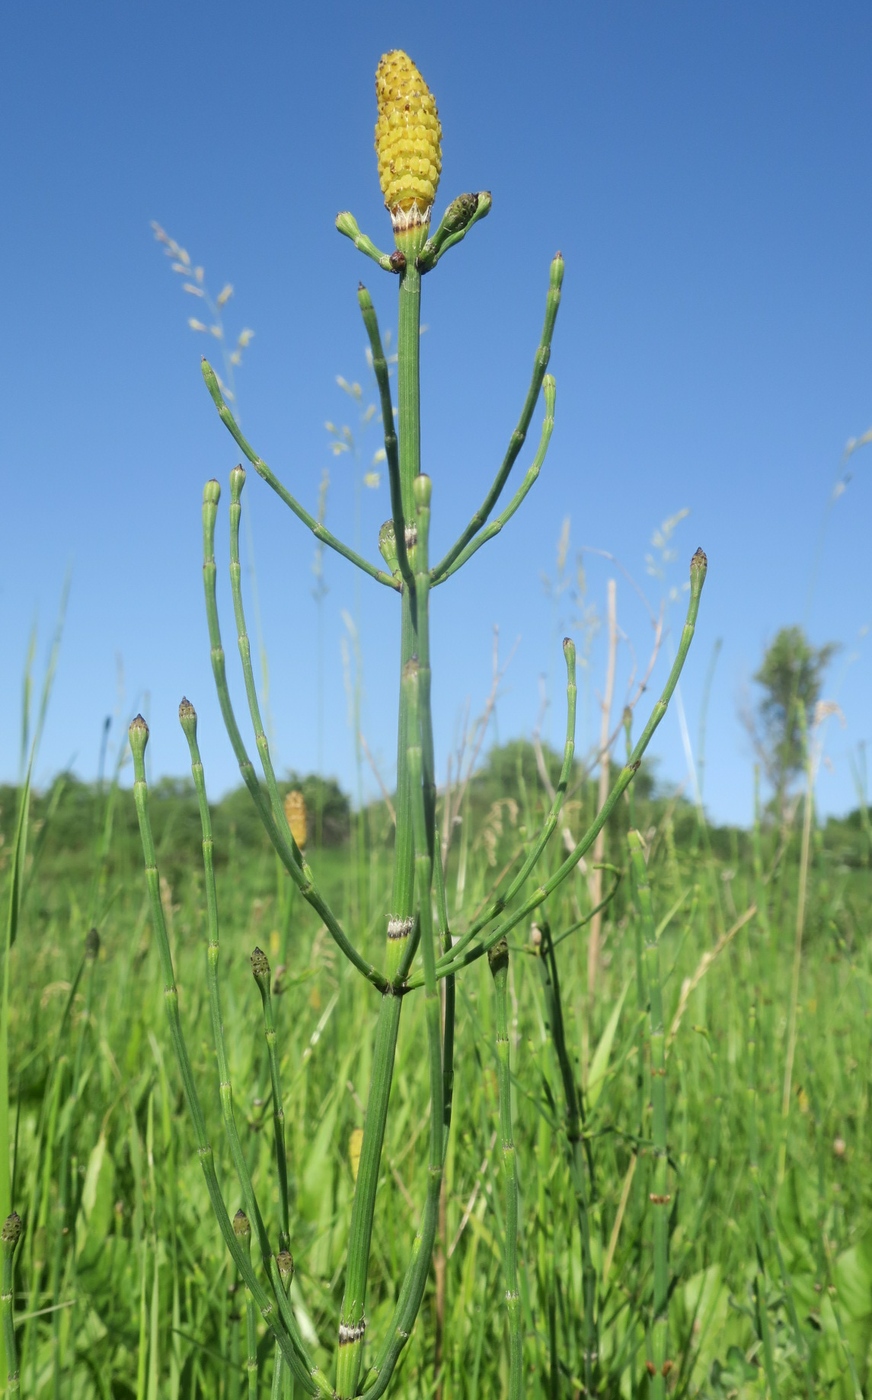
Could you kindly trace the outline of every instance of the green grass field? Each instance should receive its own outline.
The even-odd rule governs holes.
[[[586,926],[566,935],[590,910],[587,878],[577,872],[539,912],[537,935],[526,920],[511,936],[508,999],[515,1138],[520,1188],[519,1266],[525,1395],[584,1395],[584,1254],[595,1279],[599,1395],[648,1395],[655,1224],[649,997],[644,920],[631,891],[625,833],[631,822],[645,833],[667,1039],[669,1297],[666,1393],[677,1395],[857,1396],[866,1392],[872,1316],[868,1099],[870,870],[863,828],[832,825],[812,840],[791,1083],[784,1099],[796,930],[800,832],[781,855],[778,833],[708,832],[689,806],[649,798],[616,814],[606,857],[623,874],[605,914],[600,978],[593,1001],[586,992]],[[9,964],[9,1074],[13,1206],[26,1224],[16,1261],[15,1316],[23,1395],[71,1397],[233,1397],[247,1394],[245,1301],[212,1215],[172,1053],[129,793],[60,785],[34,803],[17,936]],[[305,1337],[328,1368],[339,1317],[353,1184],[352,1149],[364,1115],[378,993],[350,969],[235,804],[216,812],[225,1034],[243,1144],[265,1211],[277,1211],[268,1061],[249,955],[258,944],[282,970],[275,1005],[284,1090],[295,1308]],[[402,1396],[503,1396],[508,1386],[494,989],[483,958],[458,981],[455,1102],[435,1269],[395,1386]],[[428,1094],[423,1007],[412,997],[404,1010],[377,1202],[368,1321],[375,1335],[386,1325],[416,1230],[426,1173]],[[222,1133],[206,991],[203,879],[184,789],[156,802],[161,889],[177,966],[182,1016],[231,1215],[240,1203]],[[447,870],[450,913],[477,907],[545,808],[544,793],[516,753],[516,783],[499,767],[506,803],[497,816],[486,781],[475,789]],[[364,950],[375,953],[389,897],[389,816],[372,808],[361,837],[311,855],[325,890]],[[10,901],[16,791],[3,790],[2,900]],[[563,1073],[565,1063],[582,1099],[582,1202]],[[261,1393],[271,1386],[272,1352],[259,1328]],[[558,1043],[552,967],[557,969],[566,1053]],[[584,819],[585,789],[565,810],[571,829]],[[89,928],[99,930],[97,958],[85,955]],[[557,834],[545,860],[559,861]]]
[[[392,516],[380,527],[378,565],[330,531],[278,479],[242,433],[230,384],[238,353],[224,355],[227,385],[204,359],[204,384],[240,455],[311,534],[396,598],[400,645],[396,792],[358,813],[323,777],[287,783],[274,770],[245,614],[240,532],[245,469],[230,472],[228,560],[215,558],[221,485],[210,480],[203,493],[203,575],[212,667],[224,725],[246,788],[209,808],[191,704],[179,705],[193,780],[147,784],[145,719],[130,723],[134,791],[61,777],[45,793],[0,789],[0,904],[4,919],[0,1005],[0,1369],[8,1394],[48,1400],[379,1400],[383,1394],[437,1400],[772,1396],[854,1400],[868,1393],[872,1300],[868,1096],[872,829],[866,811],[819,829],[812,804],[815,700],[830,648],[812,649],[798,627],[781,631],[758,675],[776,797],[752,831],[714,830],[687,799],[657,793],[645,751],[671,700],[694,636],[708,561],[700,548],[690,561],[685,618],[659,698],[629,708],[610,739],[618,627],[613,613],[600,742],[589,773],[575,757],[576,644],[565,638],[567,735],[560,755],[519,740],[484,754],[467,787],[437,791],[431,706],[430,595],[504,528],[536,482],[555,426],[556,381],[548,369],[565,265],[552,257],[530,383],[492,481],[441,561],[429,559],[432,481],[420,468],[421,281],[492,209],[489,191],[457,195],[430,229],[442,161],[437,103],[408,54],[392,50],[378,63],[376,153],[395,246],[383,253],[344,210],[336,227],[398,290],[395,380],[367,287],[357,293],[376,383]],[[221,630],[238,645],[247,717],[234,713]],[[31,737],[28,669],[22,754],[35,753],[51,686],[52,660]],[[218,617],[218,566],[229,565],[233,620]],[[157,230],[181,273],[201,279],[185,251]],[[807,792],[790,818],[786,798],[806,766]]]

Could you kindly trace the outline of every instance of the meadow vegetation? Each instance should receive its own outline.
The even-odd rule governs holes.
[[[590,909],[582,871],[513,940],[509,993],[521,1214],[519,1257],[527,1395],[583,1395],[583,1258],[560,1056],[555,1045],[550,969],[558,973],[566,1052],[582,1097],[592,1259],[597,1279],[603,1395],[647,1395],[645,1336],[652,1290],[651,1121],[644,975],[639,968],[640,917],[630,892],[623,827],[643,830],[661,956],[673,1197],[669,1213],[671,1395],[864,1395],[872,1330],[872,1243],[868,1162],[868,1104],[870,840],[864,813],[814,829],[800,975],[796,1060],[786,1105],[784,1087],[800,856],[799,831],[710,829],[692,804],[650,791],[630,797],[609,830],[606,860],[624,875],[606,912],[598,993],[588,1000],[584,929],[574,928]],[[243,1396],[246,1314],[237,1277],[215,1227],[172,1059],[129,793],[62,780],[32,801],[30,850],[12,973],[9,1068],[13,1106],[14,1203],[27,1225],[17,1256],[16,1308],[23,1393],[35,1396]],[[258,944],[270,954],[276,979],[298,1308],[314,1336],[331,1336],[337,1323],[353,1180],[353,1148],[363,1120],[375,992],[344,963],[278,863],[242,792],[215,805],[216,860],[226,966],[224,1011],[228,1048],[252,1171],[272,1184],[269,1064],[248,957]],[[495,1396],[506,1392],[497,1078],[490,976],[483,961],[462,979],[458,1008],[455,1108],[435,1275],[399,1378],[402,1395]],[[470,788],[449,858],[447,890],[474,908],[499,878],[523,829],[537,824],[548,801],[530,744],[497,749]],[[375,1229],[373,1319],[390,1308],[425,1170],[427,1091],[420,1012],[408,1007],[413,1023],[400,1046]],[[214,1080],[203,973],[204,919],[195,798],[186,783],[158,787],[153,811],[183,1010],[198,1078]],[[316,855],[327,893],[352,926],[374,931],[390,894],[390,819],[381,803],[366,810],[365,879],[352,865],[347,829]],[[3,789],[1,868],[7,900],[17,790]],[[216,1094],[205,1101],[221,1178],[234,1201]],[[565,811],[572,826],[594,798],[582,785]],[[545,919],[555,948],[553,965],[542,956]]]
[[[239,546],[243,468],[230,474],[230,570],[234,622],[260,779],[230,701],[215,591],[218,482],[203,492],[204,577],[214,679],[245,787],[209,805],[190,703],[178,712],[191,752],[192,780],[145,781],[146,721],[133,720],[134,797],[115,780],[91,785],[61,774],[46,792],[0,788],[0,894],[5,921],[0,1046],[3,1367],[8,1393],[62,1400],[254,1400],[258,1397],[483,1397],[859,1397],[868,1393],[872,1334],[872,1219],[869,1178],[870,867],[872,827],[864,804],[846,821],[817,823],[808,729],[824,652],[806,654],[809,685],[797,707],[786,648],[781,699],[764,714],[777,769],[774,800],[747,830],[711,827],[701,805],[657,787],[644,754],[688,655],[707,566],[701,549],[691,559],[687,617],[659,700],[631,712],[588,769],[575,757],[576,647],[565,640],[567,729],[561,753],[522,739],[487,751],[468,782],[436,788],[430,710],[429,595],[507,524],[535,482],[550,439],[557,388],[547,369],[563,274],[561,255],[551,261],[545,318],[529,390],[504,458],[479,510],[440,562],[427,556],[432,484],[419,463],[420,281],[491,209],[487,192],[458,196],[431,235],[430,213],[442,165],[434,99],[406,54],[393,52],[379,64],[377,151],[396,249],[382,254],[346,212],[336,226],[399,287],[396,421],[388,365],[369,292],[357,292],[379,392],[392,511],[378,541],[384,569],[342,541],[293,497],[243,437],[228,386],[204,363],[206,387],[243,456],[316,538],[397,596],[401,627],[397,785],[382,801],[355,808],[328,777],[276,774],[263,724],[244,611]],[[546,411],[537,448],[507,507],[493,515],[541,399]],[[157,231],[184,271],[184,250]],[[195,269],[191,294],[209,302]]]

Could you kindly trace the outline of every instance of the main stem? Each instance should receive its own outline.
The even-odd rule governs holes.
[[[401,683],[407,663],[419,652],[417,596],[407,585],[402,592],[402,609],[397,767],[397,823],[391,909],[388,920],[385,968],[389,984],[383,995],[376,1031],[372,1074],[350,1230],[346,1283],[340,1319],[336,1388],[337,1400],[349,1400],[357,1394],[363,1351],[367,1276],[375,1204],[401,1010],[400,988],[415,950],[415,859],[412,796],[409,769],[409,705]],[[406,257],[406,267],[400,275],[398,333],[399,462],[404,529],[415,520],[413,483],[420,470],[420,413],[419,358],[421,277],[415,261],[426,239],[427,227],[423,226],[397,235],[397,247]]]

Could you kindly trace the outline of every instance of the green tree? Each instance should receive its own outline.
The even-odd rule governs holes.
[[[805,737],[812,723],[814,709],[821,696],[824,674],[838,647],[834,642],[814,648],[801,626],[782,627],[767,648],[760,667],[753,678],[762,691],[757,707],[753,729],[755,744],[766,775],[773,789],[775,810],[780,814],[784,813],[792,783],[803,768],[805,759]]]

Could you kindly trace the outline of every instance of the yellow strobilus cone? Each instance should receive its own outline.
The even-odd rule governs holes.
[[[394,50],[381,57],[376,74],[376,89],[378,112],[375,135],[380,184],[395,232],[429,224],[441,172],[441,127],[434,98],[417,67],[403,50]]]

